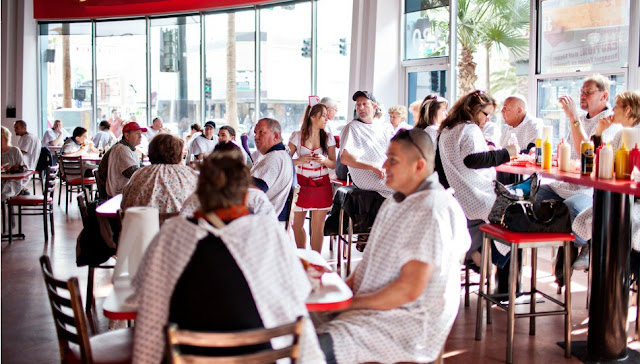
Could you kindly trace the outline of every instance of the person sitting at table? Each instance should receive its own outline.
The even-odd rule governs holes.
[[[15,144],[23,153],[25,164],[29,170],[35,170],[36,165],[40,155],[41,143],[37,137],[27,131],[27,123],[23,120],[17,120],[14,124],[14,131],[16,135],[20,137]]]
[[[304,227],[307,212],[311,210],[311,249],[321,253],[324,236],[324,226],[327,213],[332,207],[333,197],[332,185],[329,176],[329,168],[335,168],[335,140],[332,135],[325,132],[324,128],[327,122],[327,107],[319,102],[312,107],[307,106],[304,120],[300,131],[295,131],[291,136],[289,142],[289,152],[293,158],[296,152],[299,157],[292,160],[296,167],[297,179],[300,189],[294,212],[293,229],[295,238],[298,248],[306,248],[306,234]]]
[[[470,241],[464,213],[458,202],[440,184],[434,168],[434,148],[429,135],[423,130],[416,128],[410,130],[401,129],[391,140],[384,165],[387,173],[386,184],[396,192],[380,208],[369,238],[369,246],[361,261],[346,281],[354,294],[351,306],[335,318],[319,327],[319,340],[328,363],[399,362],[430,362],[435,360],[444,344],[458,312],[460,296],[460,260],[469,247]],[[418,353],[416,345],[427,345]]]
[[[63,126],[63,122],[60,120],[55,120],[52,128],[47,130],[44,135],[41,141],[42,146],[46,147],[55,146],[61,146],[65,141],[65,139],[69,137],[69,134]]]
[[[277,221],[277,216],[273,205],[263,191],[253,186],[248,189],[246,204],[247,207],[252,214],[263,215],[267,215],[272,217]],[[214,149],[214,153],[218,154],[225,153],[225,155],[245,161],[244,154],[236,144],[230,143],[219,143]],[[193,193],[185,202],[180,211],[180,215],[186,217],[192,217],[195,212],[200,208],[200,205],[197,193]]]
[[[1,154],[2,172],[10,172],[26,170],[23,154],[17,147],[12,146],[11,139],[12,137],[11,132],[7,127],[1,126]],[[1,201],[4,201],[19,194],[26,183],[27,179],[11,180],[2,179],[1,186],[2,190],[1,195]]]
[[[388,109],[388,113],[390,122],[393,129],[394,134],[400,129],[411,129],[412,126],[407,123],[406,120],[407,114],[407,110],[405,106],[400,104],[392,106]]]
[[[215,134],[216,127],[215,122],[211,121],[207,121],[205,124],[203,133],[196,137],[194,136],[190,146],[188,150],[187,157],[187,161],[188,163],[194,160],[202,160],[212,152],[215,146],[218,142],[218,138]]]
[[[196,137],[202,134],[203,130],[202,126],[198,123],[194,123],[190,125],[190,134],[186,136],[186,146],[188,150],[195,137]]]
[[[193,169],[181,164],[184,141],[170,134],[161,133],[152,138],[149,144],[149,158],[151,165],[143,167],[135,172],[123,189],[123,195],[121,206],[123,210],[133,206],[145,206],[156,207],[161,214],[179,213],[186,199],[195,191],[198,173]]]
[[[258,121],[255,128],[255,143],[258,150],[263,156],[257,161],[251,169],[251,174],[253,178],[253,184],[260,189],[264,191],[274,207],[280,221],[285,221],[286,216],[289,212],[285,208],[285,204],[290,191],[295,182],[294,166],[290,155],[286,150],[281,138],[281,128],[280,124],[277,120],[269,118],[263,118]]]
[[[485,124],[488,118],[495,110],[496,102],[490,95],[481,90],[477,90],[462,97],[454,104],[447,117],[440,126],[439,135],[437,139],[436,168],[440,182],[446,188],[452,187],[455,192],[455,196],[465,213],[467,220],[467,226],[472,239],[471,247],[467,253],[467,264],[479,267],[481,255],[479,251],[482,245],[483,235],[479,228],[487,220],[496,197],[493,186],[493,182],[496,177],[496,172],[493,167],[509,161],[511,157],[517,156],[519,149],[518,145],[508,145],[503,149],[490,151],[480,127]],[[508,260],[506,255],[510,248],[504,248],[499,244],[498,249],[501,254],[494,254],[494,261],[500,268],[504,266]]]
[[[220,127],[218,133],[218,145],[226,143],[231,143],[239,147],[241,152],[243,153],[245,162],[250,169],[253,165],[250,155],[244,150],[244,149],[236,140],[236,132],[234,128],[225,124],[224,126]]]
[[[71,157],[85,155],[92,153],[96,154],[99,152],[90,142],[86,144],[87,134],[87,129],[80,127],[76,127],[73,132],[72,136],[65,141],[60,151],[61,155],[67,157]],[[84,177],[92,177],[92,169],[99,167],[96,163],[88,161],[83,161],[82,169]]]
[[[108,121],[102,120],[98,125],[99,130],[94,136],[92,140],[94,146],[100,150],[101,149],[105,151],[113,146],[117,141],[116,137],[110,129],[110,125]]]
[[[147,132],[145,133],[144,134],[147,139],[150,142],[157,134],[162,133],[170,133],[170,129],[164,128],[163,124],[163,120],[159,117],[157,117],[152,120],[152,124],[151,126],[147,128]]]
[[[123,128],[122,139],[110,149],[103,157],[99,166],[98,187],[102,196],[103,191],[100,186],[104,184],[104,191],[109,198],[121,193],[123,188],[132,176],[141,166],[141,162],[135,147],[141,143],[142,134],[146,129],[139,126],[138,122],[128,122]]]
[[[438,130],[442,122],[444,121],[448,114],[447,109],[449,105],[448,100],[435,94],[431,94],[426,96],[423,100],[419,110],[419,116],[414,127],[415,127],[425,130],[430,136],[434,145],[436,142]]]
[[[625,91],[615,97],[615,105],[612,116],[604,117],[599,119],[593,138],[596,149],[602,142],[602,134],[614,124],[619,124],[623,127],[628,128],[640,129],[640,91]],[[576,216],[572,224],[573,232],[584,241],[590,241],[592,237],[593,204]],[[636,199],[633,205],[631,214],[632,224],[632,249],[636,251],[640,252],[640,201]],[[622,147],[622,130],[618,130],[610,144],[614,151]],[[632,149],[633,146],[624,146],[628,149]],[[576,267],[577,260],[574,264],[574,270]],[[585,265],[588,267],[588,260]]]
[[[535,142],[537,138],[541,138],[544,125],[542,119],[536,118],[527,112],[527,101],[523,96],[519,95],[508,96],[504,101],[501,112],[506,126],[502,134],[500,141],[500,145],[507,145],[513,133],[516,137],[518,142],[522,149],[521,152],[525,154],[529,153],[530,149],[535,147]]]
[[[229,332],[261,328],[269,328],[295,321],[298,316],[308,316],[305,301],[311,291],[311,286],[299,259],[289,245],[287,236],[272,217],[251,214],[245,205],[251,178],[248,168],[241,159],[222,153],[214,152],[201,164],[197,190],[201,208],[193,218],[176,217],[167,221],[149,245],[132,283],[135,293],[128,301],[138,307],[134,336],[133,362],[138,363],[160,363],[165,352],[164,327],[169,323],[176,323],[181,329]],[[300,340],[300,355],[298,359],[301,363],[325,362],[312,323],[306,320]],[[271,343],[276,348],[289,344],[291,339],[284,338]],[[242,353],[264,349],[263,346],[237,349]],[[213,355],[221,353],[214,349],[209,353]]]
[[[565,140],[571,147],[571,159],[580,159],[580,150],[582,141],[589,141],[591,136],[595,134],[601,118],[610,117],[613,113],[608,105],[610,85],[609,79],[599,74],[595,74],[584,79],[580,93],[579,108],[587,113],[579,115],[578,106],[571,96],[566,95],[559,98],[559,102],[569,121],[570,131]],[[563,201],[569,210],[571,222],[583,211],[593,205],[593,188],[581,186],[561,181],[554,181],[548,184],[541,185],[535,197],[540,200],[554,200]],[[580,252],[573,264],[574,270],[587,270],[589,266],[589,244],[578,236],[574,242],[575,247],[580,248]],[[602,130],[601,141],[605,143],[611,140],[622,125],[616,123],[607,128]]]

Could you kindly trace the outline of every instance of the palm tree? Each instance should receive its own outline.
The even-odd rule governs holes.
[[[474,90],[477,78],[474,54],[478,46],[482,46],[486,51],[486,88],[490,90],[490,54],[494,48],[500,52],[508,51],[519,57],[528,52],[528,40],[525,36],[529,28],[529,0],[458,0],[458,24],[457,37],[461,47],[461,55],[458,65],[458,84],[462,95]]]
[[[238,130],[237,96],[236,73],[236,38],[235,13],[233,12],[228,13],[227,34],[227,41],[226,84],[226,121],[228,125],[234,128],[234,130]]]

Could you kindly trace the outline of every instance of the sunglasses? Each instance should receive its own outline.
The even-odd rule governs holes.
[[[403,128],[398,131],[395,136],[394,139],[405,140],[409,141],[414,147],[416,147],[423,159],[427,160],[422,150],[414,140],[411,135],[411,130],[408,130]]]

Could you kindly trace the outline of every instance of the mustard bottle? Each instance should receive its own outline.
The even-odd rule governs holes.
[[[551,169],[552,161],[552,147],[548,137],[547,137],[542,145],[542,169]]]
[[[615,175],[617,179],[629,179],[630,175],[629,166],[629,150],[625,146],[623,141],[621,148],[616,152],[615,167]]]

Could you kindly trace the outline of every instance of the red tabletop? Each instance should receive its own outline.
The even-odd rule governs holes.
[[[513,174],[528,175],[538,172],[541,176],[555,179],[555,180],[567,182],[578,185],[592,187],[596,189],[632,195],[640,196],[640,185],[636,182],[629,180],[605,179],[596,178],[590,175],[581,175],[578,171],[572,172],[568,172],[560,171],[557,167],[553,167],[549,170],[545,170],[538,166],[528,164],[525,166],[513,166],[508,163],[495,167],[496,171]]]
[[[25,171],[27,172],[15,173],[1,173],[0,179],[4,180],[18,180],[26,178],[36,173],[35,171]]]
[[[122,200],[122,194],[117,194],[119,195],[114,196],[96,208],[96,213],[99,215],[109,217],[116,217],[120,208]]]

